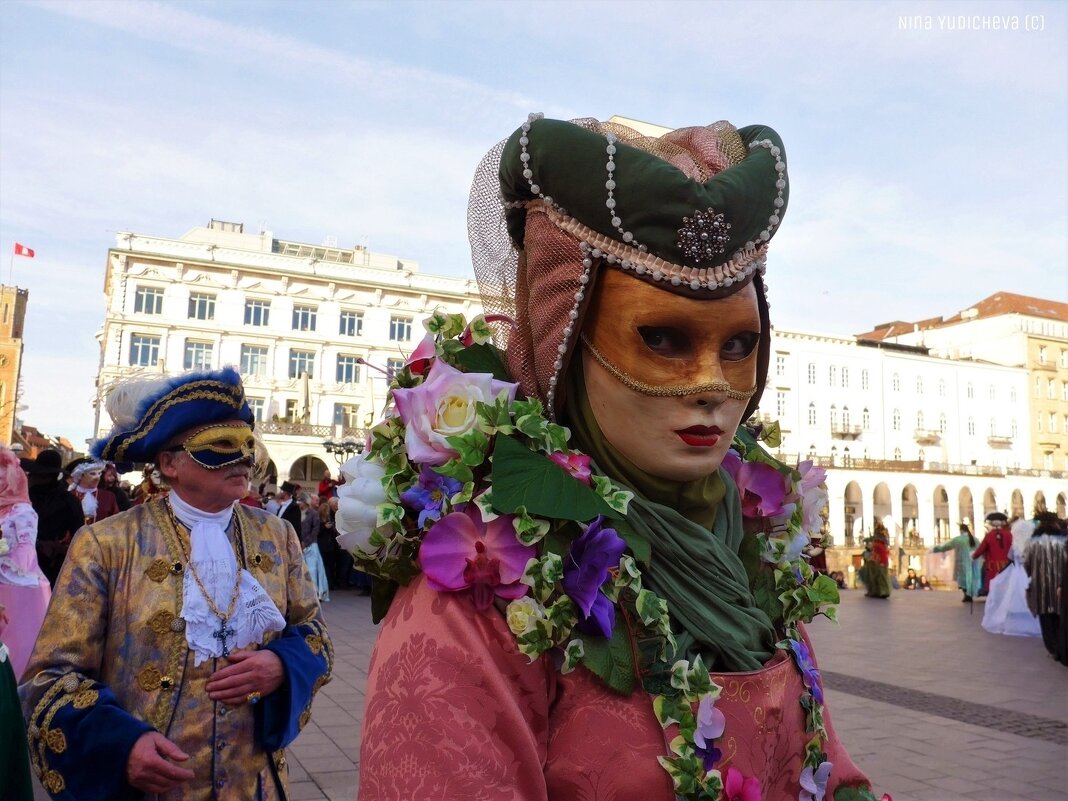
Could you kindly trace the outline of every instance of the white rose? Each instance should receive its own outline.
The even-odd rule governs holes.
[[[335,527],[338,532],[337,540],[340,546],[348,551],[359,550],[370,553],[370,536],[377,526],[378,518],[378,506],[386,501],[386,494],[381,482],[384,472],[382,463],[360,456],[349,460],[340,468],[346,482],[337,487],[338,507],[335,517]]]

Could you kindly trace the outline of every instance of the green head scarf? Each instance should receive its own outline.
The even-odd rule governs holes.
[[[754,601],[746,570],[738,554],[745,538],[742,526],[741,506],[736,486],[722,468],[708,477],[689,483],[665,480],[645,473],[623,456],[603,437],[585,390],[580,359],[574,360],[567,374],[566,424],[572,429],[572,446],[591,456],[598,470],[635,492],[626,518],[628,526],[651,543],[651,561],[643,570],[643,584],[667,602],[678,645],[676,658],[700,656],[711,669],[734,672],[759,670],[772,656],[776,637],[773,623]]]

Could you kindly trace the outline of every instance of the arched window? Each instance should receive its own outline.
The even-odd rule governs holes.
[[[813,460],[817,457],[817,452],[815,444],[811,444],[808,453],[808,458]]]
[[[896,392],[896,391],[900,391],[901,386],[900,381],[900,377],[898,373],[894,373],[892,377],[892,390]]]
[[[841,374],[841,384],[843,388],[849,388],[849,371],[848,367],[843,367]]]
[[[892,428],[895,432],[900,430],[900,411],[895,408],[892,414]]]
[[[843,465],[847,467],[851,466],[852,462],[852,458],[849,447],[847,445],[843,451]]]
[[[814,363],[809,363],[807,368],[808,382],[811,386],[816,384],[816,367]]]
[[[808,421],[809,425],[814,426],[817,424],[817,414],[816,407],[814,402],[810,402],[808,409]]]
[[[843,428],[848,430],[850,423],[850,414],[848,406],[844,406],[842,410],[842,422]]]
[[[870,427],[870,415],[869,411],[867,407],[865,407],[862,412],[862,428],[867,431]]]
[[[830,408],[830,425],[832,430],[835,430],[837,428],[838,418],[836,406],[833,403]]]
[[[974,398],[974,388],[972,383],[968,382],[966,386],[966,396],[969,400]]]
[[[901,460],[901,450],[899,447],[894,449],[893,459],[898,461]]]

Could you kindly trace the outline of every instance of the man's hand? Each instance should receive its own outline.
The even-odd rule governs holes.
[[[164,793],[195,777],[193,771],[175,764],[188,760],[190,757],[158,731],[150,731],[142,735],[136,742],[129,755],[126,770],[128,783],[137,789],[150,793]]]
[[[279,657],[272,651],[266,649],[252,650],[243,649],[232,652],[227,658],[229,664],[215,672],[205,685],[210,699],[232,705],[247,703],[249,694],[259,693],[261,697],[265,697],[276,690],[282,683],[284,676],[284,667]]]

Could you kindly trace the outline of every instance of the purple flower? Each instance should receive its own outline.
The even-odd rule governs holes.
[[[703,759],[705,772],[710,772],[722,756],[721,751],[713,745],[712,741],[721,736],[725,728],[725,717],[723,713],[714,707],[714,700],[711,695],[705,695],[698,706],[697,725],[694,734],[695,753]]]
[[[584,633],[611,637],[614,623],[614,607],[607,597],[600,593],[600,588],[607,578],[609,570],[618,566],[619,560],[626,548],[626,544],[613,529],[604,526],[604,516],[598,516],[572,544],[564,564],[563,589],[583,614],[577,626]]]
[[[793,652],[797,665],[802,674],[804,683],[811,692],[815,701],[820,704],[824,704],[824,699],[819,671],[814,664],[810,650],[804,642],[793,640],[789,640],[790,647]]]
[[[428,580],[428,586],[437,591],[452,591],[471,590],[476,608],[484,610],[492,604],[494,596],[510,599],[523,597],[530,589],[520,581],[528,562],[536,553],[535,546],[524,546],[516,539],[511,516],[496,517],[488,522],[483,520],[477,503],[469,503],[464,511],[450,513],[433,524],[424,537],[419,550],[419,563]]]
[[[445,501],[461,490],[463,484],[455,479],[439,474],[427,465],[423,465],[416,483],[400,494],[400,501],[411,509],[419,511],[417,524],[422,528],[428,520],[433,521],[440,519]]]
[[[784,514],[787,510],[787,496],[790,489],[790,481],[772,466],[759,461],[742,461],[736,452],[729,450],[721,464],[734,480],[741,497],[743,516],[750,518],[769,518]]]
[[[800,783],[802,788],[798,801],[823,801],[826,791],[826,786],[833,766],[831,762],[823,761],[814,772],[812,767],[807,767],[801,772]]]

